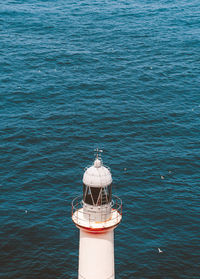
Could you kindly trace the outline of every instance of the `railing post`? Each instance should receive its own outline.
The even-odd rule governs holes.
[[[76,200],[76,206],[77,218],[77,223],[78,221],[78,202]]]

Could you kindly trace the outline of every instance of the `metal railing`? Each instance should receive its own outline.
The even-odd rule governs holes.
[[[104,212],[103,210],[96,211],[97,208],[101,208],[98,206],[90,206],[91,211],[93,207],[95,207],[95,212],[88,212],[88,210],[85,211],[81,214],[78,213],[83,209],[84,205],[82,196],[78,196],[72,200],[72,215],[73,219],[76,223],[80,223],[86,221],[84,220],[89,220],[89,224],[98,220],[98,222],[102,222],[108,225],[109,225],[108,222],[112,223],[116,221],[116,223],[120,222],[121,221],[122,211],[122,200],[118,197],[114,195],[112,195],[112,199],[110,205],[110,214],[108,212]],[[108,217],[112,214],[113,217]],[[95,216],[99,216],[96,219]]]

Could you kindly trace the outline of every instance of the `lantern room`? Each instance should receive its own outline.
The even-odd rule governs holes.
[[[122,216],[122,204],[121,200],[117,197],[112,195],[112,177],[111,172],[109,168],[103,165],[103,162],[98,153],[94,161],[93,165],[85,169],[83,176],[83,191],[82,195],[75,198],[72,203],[72,219],[77,226],[78,227],[88,231],[91,231],[97,233],[105,231],[115,227],[120,223]]]
[[[108,204],[111,202],[112,188],[112,177],[110,171],[107,167],[103,166],[102,160],[97,158],[96,158],[93,165],[91,167],[87,168],[83,176],[83,202],[89,205],[96,206],[100,206]]]
[[[97,156],[93,165],[85,170],[83,177],[83,208],[84,216],[87,220],[89,218],[94,221],[101,222],[107,220],[110,216],[111,212],[112,190],[112,176],[109,168],[105,167],[101,159]]]

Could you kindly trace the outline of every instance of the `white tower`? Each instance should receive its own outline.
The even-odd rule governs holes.
[[[115,279],[114,262],[114,230],[120,222],[122,218],[122,200],[115,196],[112,196],[112,177],[109,168],[103,166],[102,160],[98,158],[98,154],[92,166],[87,168],[83,176],[83,196],[80,196],[74,199],[72,203],[72,219],[75,224],[80,230],[79,253],[79,262],[78,279]]]

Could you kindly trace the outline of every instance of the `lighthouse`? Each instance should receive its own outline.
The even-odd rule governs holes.
[[[79,258],[78,279],[115,279],[114,258],[114,230],[122,220],[122,204],[121,199],[116,196],[112,195],[112,177],[110,169],[103,165],[102,159],[100,157],[97,149],[97,155],[92,166],[86,168],[83,177],[83,191],[82,195],[75,198],[72,203],[72,220],[80,231],[79,248]]]

